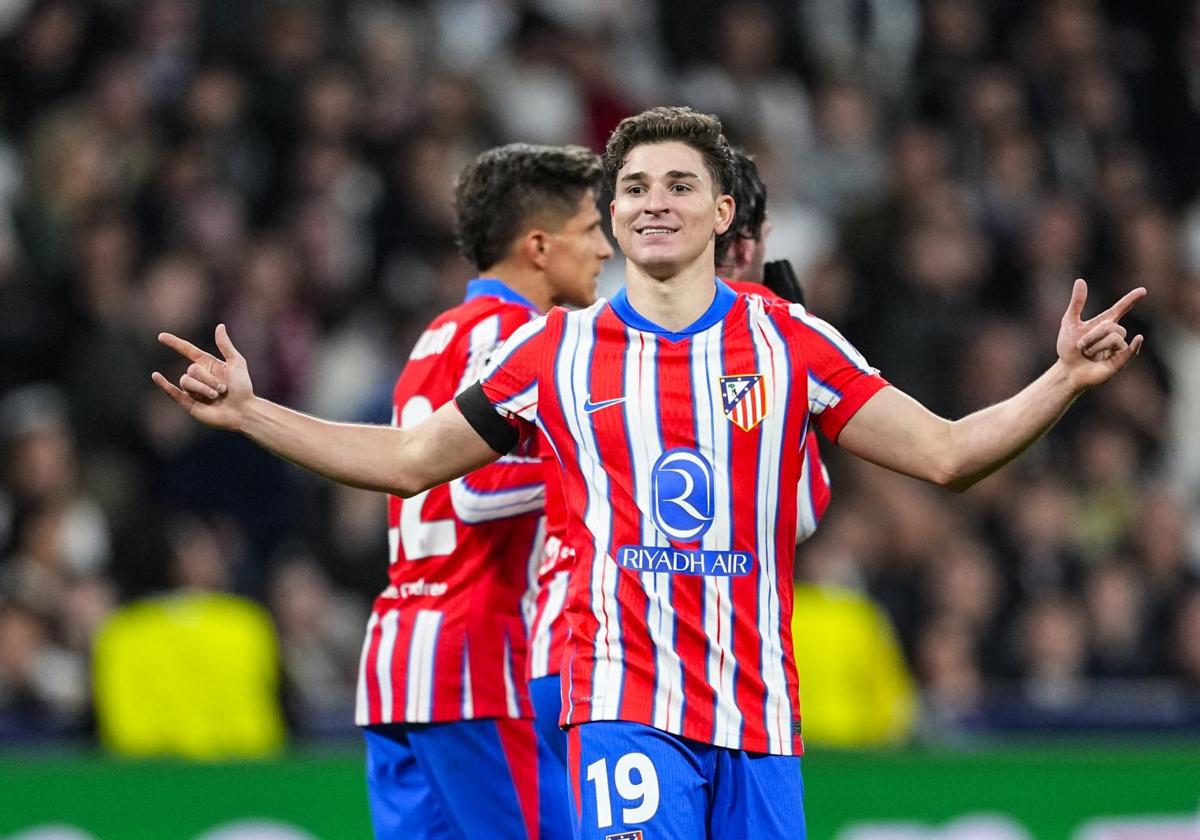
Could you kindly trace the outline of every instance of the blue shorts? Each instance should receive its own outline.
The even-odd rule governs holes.
[[[368,791],[372,822],[377,840],[470,840],[477,837],[526,839],[538,837],[537,745],[531,720],[487,719],[429,724],[389,724],[369,726],[363,730],[366,739]]]
[[[574,836],[574,810],[570,794],[567,755],[567,734],[559,725],[562,703],[560,677],[553,675],[529,681],[529,692],[535,715],[534,722],[538,743],[539,803],[541,838],[545,840],[571,840]]]
[[[806,836],[800,758],[796,756],[775,756],[718,747],[686,739],[641,724],[619,721],[599,721],[574,726],[569,732],[569,748],[574,792],[583,840],[657,840],[661,838],[753,838],[757,840],[802,840]]]

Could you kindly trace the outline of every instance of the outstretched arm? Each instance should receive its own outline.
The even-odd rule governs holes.
[[[1086,321],[1081,318],[1088,290],[1084,280],[1077,280],[1055,344],[1059,359],[1045,373],[1013,397],[953,422],[937,416],[896,388],[885,388],[875,395],[845,424],[837,443],[854,454],[891,469],[961,492],[1013,459],[1049,430],[1079,395],[1111,378],[1137,355],[1144,341],[1141,335],[1126,343],[1126,331],[1118,321],[1147,293],[1143,287],[1132,290],[1106,311]]]
[[[324,421],[255,396],[246,361],[232,343],[223,324],[216,329],[216,341],[223,360],[170,333],[160,333],[159,340],[192,362],[176,387],[157,371],[151,376],[156,384],[198,421],[213,427],[240,432],[267,450],[327,478],[348,485],[407,497],[465,474],[501,457],[473,429],[454,404],[448,402],[423,422],[410,429]]]

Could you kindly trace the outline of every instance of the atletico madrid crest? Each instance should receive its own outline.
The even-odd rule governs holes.
[[[720,390],[725,414],[732,422],[745,431],[750,431],[763,420],[768,411],[766,387],[762,373],[720,376]]]

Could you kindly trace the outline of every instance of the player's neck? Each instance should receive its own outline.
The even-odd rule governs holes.
[[[498,279],[510,289],[523,297],[536,306],[539,311],[545,313],[551,308],[553,302],[551,292],[542,274],[535,269],[523,267],[510,260],[505,260],[491,266],[485,271],[480,272],[480,276]]]
[[[636,312],[653,323],[670,331],[679,331],[696,322],[712,304],[715,293],[714,270],[710,255],[708,260],[699,260],[682,271],[665,278],[655,277],[627,260],[626,267],[626,289],[628,302]]]

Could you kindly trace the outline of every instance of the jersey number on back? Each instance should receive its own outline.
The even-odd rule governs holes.
[[[451,554],[456,546],[456,522],[452,519],[425,521],[422,517],[422,509],[430,491],[423,491],[401,502],[399,532],[404,555],[410,561]],[[409,429],[426,419],[434,412],[431,402],[423,396],[414,396],[405,403],[400,416],[400,428]]]

